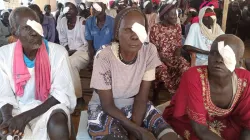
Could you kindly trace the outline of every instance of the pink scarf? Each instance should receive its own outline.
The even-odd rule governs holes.
[[[36,55],[35,66],[35,85],[36,91],[35,95],[36,99],[41,101],[43,102],[47,100],[49,95],[51,86],[50,71],[51,71],[48,53],[46,50],[46,46],[45,46],[44,42],[43,42]],[[13,75],[15,86],[16,95],[22,97],[24,93],[24,89],[27,82],[31,77],[27,67],[24,62],[23,53],[23,49],[20,40],[18,40],[16,44],[14,52],[13,71]]]

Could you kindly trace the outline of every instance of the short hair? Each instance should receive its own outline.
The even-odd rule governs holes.
[[[19,20],[17,19],[18,15],[22,13],[29,12],[33,14],[35,18],[36,21],[40,23],[40,20],[36,13],[31,9],[27,7],[19,7],[15,9],[11,12],[11,13],[9,17],[10,28],[13,29],[18,29],[19,24],[18,23]]]
[[[30,9],[35,10],[41,11],[40,7],[36,4],[32,4],[28,6]]]
[[[148,24],[147,19],[145,15],[140,9],[132,7],[133,8],[126,8],[122,10],[122,11],[118,13],[115,19],[114,28],[114,41],[118,41],[118,37],[120,25],[123,18],[129,13],[135,11],[139,13],[144,17],[145,21],[145,27],[147,32],[148,28]]]
[[[44,6],[44,10],[49,7],[50,7],[52,6],[48,4]]]
[[[60,9],[64,7],[65,6],[61,3],[58,3],[57,6],[58,9]]]

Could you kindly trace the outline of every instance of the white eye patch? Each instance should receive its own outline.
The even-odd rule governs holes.
[[[80,9],[82,10],[86,10],[85,9],[83,5],[80,5]]]
[[[140,41],[143,43],[145,42],[147,38],[147,34],[146,30],[144,26],[136,22],[132,25],[132,31],[136,33]]]
[[[146,1],[143,6],[145,8],[150,2],[151,1]]]
[[[102,10],[101,6],[98,4],[97,3],[93,3],[93,7],[96,11],[101,12]]]
[[[222,41],[218,43],[218,50],[223,59],[224,63],[228,70],[229,69],[232,73],[235,69],[236,65],[236,59],[235,54],[231,47],[227,45],[225,47],[224,45],[224,41]]]
[[[43,30],[42,25],[34,20],[30,20],[28,19],[26,23],[28,26],[29,26],[40,35],[43,37],[44,37],[43,32]]]
[[[216,16],[209,16],[214,20],[216,20]]]
[[[70,8],[69,7],[65,7],[63,10],[64,15],[65,14],[69,12]]]

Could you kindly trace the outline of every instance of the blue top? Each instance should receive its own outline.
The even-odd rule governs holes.
[[[106,18],[104,26],[103,26],[101,30],[97,25],[97,20],[95,16],[88,18],[86,22],[85,31],[85,39],[88,40],[93,40],[94,48],[96,52],[102,45],[110,44],[113,38],[114,18],[111,17],[107,15],[106,14]]]
[[[23,58],[24,56],[24,61],[27,67],[29,68],[33,68],[35,65],[35,58],[34,60],[30,60],[24,53]],[[44,39],[42,40],[44,41],[46,48],[47,52],[49,53],[48,41]]]

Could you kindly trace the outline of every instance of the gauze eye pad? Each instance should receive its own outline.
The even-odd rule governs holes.
[[[132,25],[132,31],[136,33],[140,41],[143,43],[145,42],[147,38],[147,34],[146,30],[144,26],[136,22]]]
[[[232,73],[235,69],[236,65],[236,59],[235,54],[231,47],[227,45],[225,47],[224,45],[224,41],[222,41],[218,43],[218,50],[223,59],[225,65]]]
[[[34,20],[30,20],[28,19],[26,23],[28,26],[29,26],[40,35],[43,37],[44,37],[43,32],[43,30],[42,25]]]
[[[101,6],[98,4],[97,3],[93,3],[93,7],[96,11],[101,12],[102,10]]]

